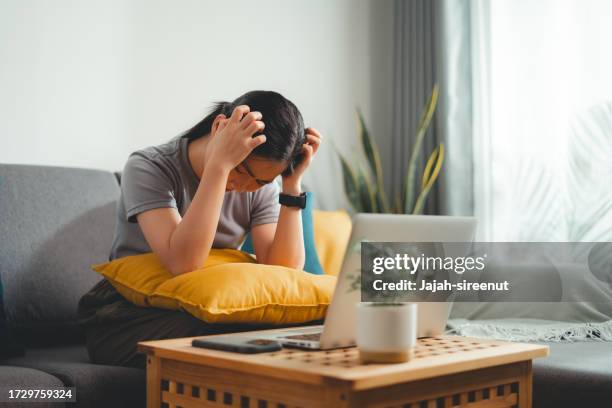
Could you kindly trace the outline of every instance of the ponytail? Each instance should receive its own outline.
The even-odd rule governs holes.
[[[193,140],[210,133],[212,128],[213,123],[215,119],[218,115],[223,114],[228,117],[230,116],[232,111],[230,102],[216,102],[214,105],[213,110],[203,119],[190,129],[185,132],[182,136],[190,140]]]

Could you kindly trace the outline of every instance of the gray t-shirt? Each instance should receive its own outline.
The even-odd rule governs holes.
[[[131,154],[123,170],[121,178],[121,195],[118,205],[118,220],[111,252],[110,259],[149,252],[151,250],[136,220],[136,215],[147,210],[165,207],[176,208],[183,217],[199,186],[199,181],[189,162],[188,155],[188,139],[181,137],[175,137],[167,143],[139,150]],[[278,202],[279,186],[275,181],[253,192],[225,192],[219,221],[213,244],[213,248],[238,248],[252,227],[259,224],[276,223],[280,209]]]

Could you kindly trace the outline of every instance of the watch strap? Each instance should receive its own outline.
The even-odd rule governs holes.
[[[296,196],[280,193],[279,196],[279,203],[286,206],[291,207],[297,207],[303,209],[306,207],[307,194],[304,192],[299,195],[300,196]]]

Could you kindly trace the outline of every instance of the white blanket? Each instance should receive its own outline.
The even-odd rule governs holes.
[[[510,319],[503,319],[471,320],[465,319],[452,319],[447,322],[451,329],[449,333],[464,336],[523,342],[532,341],[549,341],[553,342],[568,341],[612,341],[612,320],[596,323],[566,322],[537,319]]]

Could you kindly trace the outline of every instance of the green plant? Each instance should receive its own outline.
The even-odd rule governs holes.
[[[384,188],[382,169],[379,150],[368,129],[361,111],[357,109],[358,126],[360,139],[363,151],[367,160],[368,171],[364,170],[360,162],[353,166],[339,153],[343,177],[344,190],[348,200],[356,212],[421,214],[427,197],[439,175],[444,159],[444,144],[439,144],[430,154],[423,170],[419,188],[417,192],[417,164],[420,154],[423,140],[437,106],[438,92],[438,86],[435,84],[426,106],[421,115],[410,157],[406,176],[402,186],[403,192],[397,194],[393,203],[391,205]],[[370,182],[373,177],[375,182]]]

